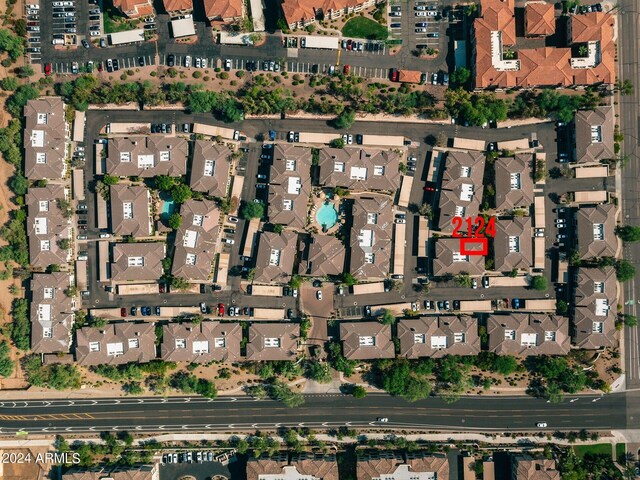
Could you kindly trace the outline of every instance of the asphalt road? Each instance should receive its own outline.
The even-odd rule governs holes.
[[[623,80],[628,80],[634,85],[634,94],[620,97],[619,106],[620,129],[624,136],[623,153],[629,156],[629,162],[622,170],[622,187],[623,197],[621,218],[624,224],[640,225],[640,188],[638,182],[640,175],[640,167],[638,153],[638,145],[640,141],[640,134],[638,128],[638,107],[640,100],[640,80],[638,62],[640,53],[638,23],[639,6],[637,0],[621,0],[619,4],[620,8],[618,34],[618,38],[622,40],[618,46],[619,56],[620,74]],[[640,333],[638,328],[625,328],[625,368],[627,388],[640,388]],[[640,283],[634,279],[622,285],[625,303],[624,312],[635,316],[639,314],[638,307],[640,300]],[[638,267],[640,260],[640,245],[636,243],[624,245],[624,257]]]
[[[213,400],[197,397],[170,397],[32,401],[0,401],[0,434],[23,432],[73,433],[110,430],[148,431],[240,431],[276,428],[280,426],[336,427],[342,425],[365,428],[374,428],[470,431],[535,431],[537,422],[547,422],[546,431],[586,429],[601,430],[637,428],[635,416],[627,414],[627,398],[625,394],[571,397],[560,403],[554,404],[529,397],[466,397],[452,404],[447,404],[437,397],[410,404],[401,399],[382,394],[371,394],[361,400],[337,394],[333,395],[307,395],[303,407],[288,408],[282,404],[268,400],[254,400],[247,397],[223,397]],[[387,423],[376,422],[379,417],[389,418]]]

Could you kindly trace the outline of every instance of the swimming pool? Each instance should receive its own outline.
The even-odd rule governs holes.
[[[338,219],[338,214],[334,206],[330,203],[325,203],[316,211],[316,219],[319,224],[323,227],[327,229],[331,228],[337,223]]]
[[[174,211],[175,209],[175,205],[173,199],[169,198],[165,199],[163,199],[161,213],[161,217],[168,220],[168,219]]]

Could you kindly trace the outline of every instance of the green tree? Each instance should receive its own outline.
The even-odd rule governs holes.
[[[466,288],[470,288],[472,284],[472,280],[469,274],[465,272],[462,272],[454,277],[454,280],[456,284],[460,287]]]
[[[111,186],[119,183],[119,177],[106,174],[108,175],[104,175],[102,182],[106,185]]]
[[[331,370],[328,364],[317,361],[307,361],[306,364],[306,375],[309,379],[325,384],[331,382]]]
[[[179,277],[172,277],[171,280],[171,288],[178,290],[184,290],[188,289],[190,285],[188,281],[186,279]]]
[[[329,146],[333,148],[344,148],[345,144],[345,142],[343,138],[335,138],[330,141]]]
[[[19,78],[28,78],[33,76],[35,72],[34,72],[33,68],[29,65],[25,65],[16,69],[16,73]]]
[[[25,176],[20,173],[16,173],[11,179],[9,185],[12,191],[18,196],[22,196],[26,195],[28,189],[29,183]]]
[[[274,224],[273,227],[273,232],[277,234],[281,234],[283,230],[283,225],[279,224]]]
[[[30,344],[31,325],[29,319],[29,309],[28,300],[21,298],[17,298],[12,301],[11,315],[13,320],[11,327],[11,336],[14,343],[19,350],[29,350]]]
[[[461,67],[455,69],[451,76],[451,82],[452,86],[457,87],[466,87],[471,77],[471,71],[465,67]]]
[[[617,234],[623,241],[628,242],[635,242],[640,240],[640,227],[625,225],[617,229]]]
[[[566,301],[562,300],[557,300],[556,303],[556,308],[559,315],[565,315],[568,313],[569,307]]]
[[[531,287],[536,290],[541,291],[545,291],[547,288],[547,282],[546,277],[542,276],[533,276],[531,279]]]
[[[353,389],[352,391],[352,395],[356,398],[364,398],[367,394],[367,392],[365,388],[359,385],[356,385]]]
[[[181,204],[191,199],[193,195],[193,193],[191,189],[188,185],[180,183],[173,186],[171,190],[171,194],[172,198],[175,203]]]
[[[396,318],[392,311],[388,309],[384,309],[383,313],[380,318],[381,323],[385,324],[386,325],[391,325],[395,323],[396,322]]]
[[[11,376],[14,370],[15,366],[14,362],[10,359],[10,350],[9,345],[5,340],[0,343],[0,376],[7,378],[7,377]]]
[[[20,37],[14,34],[10,31],[6,29],[0,29],[0,51],[5,52],[8,54],[12,61],[16,61],[17,60],[24,55],[24,40]]]
[[[156,189],[162,191],[170,191],[175,184],[174,178],[166,175],[156,175],[153,179],[153,183]]]
[[[170,228],[174,230],[178,230],[180,228],[182,221],[182,216],[178,213],[173,213],[169,218],[168,223]]]
[[[291,288],[300,288],[304,280],[304,278],[300,275],[295,274],[291,278],[289,284]]]
[[[243,218],[249,220],[253,218],[262,218],[264,214],[264,207],[262,203],[248,202],[244,203],[241,209],[241,214]]]
[[[358,281],[352,274],[348,272],[344,272],[342,275],[342,281],[346,286],[350,287],[357,284],[359,282]]]
[[[636,327],[638,324],[638,320],[636,316],[625,314],[623,317],[624,324],[629,327]]]
[[[623,258],[622,260],[617,261],[615,267],[617,279],[622,282],[628,281],[635,277],[635,268],[633,264]]]
[[[427,203],[422,203],[418,208],[418,213],[423,216],[425,216],[430,219],[432,218],[433,214],[431,205]]]
[[[18,88],[19,84],[19,83],[16,77],[13,77],[9,76],[2,79],[1,82],[2,89],[8,91],[14,91]]]
[[[351,128],[355,122],[355,112],[351,110],[345,110],[333,120],[333,126],[337,129],[346,130]]]

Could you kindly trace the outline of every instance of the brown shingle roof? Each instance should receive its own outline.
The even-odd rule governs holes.
[[[249,336],[246,348],[246,359],[252,361],[293,360],[297,357],[298,340],[300,333],[299,325],[295,324],[279,323],[254,323],[249,326]]]
[[[92,327],[84,327],[76,331],[76,361],[81,365],[122,364],[132,362],[141,363],[150,361],[156,357],[155,334],[155,327],[153,323],[131,323],[112,323],[100,328]]]
[[[256,258],[256,272],[254,277],[254,281],[260,283],[287,283],[291,277],[295,257],[297,249],[297,234],[289,231],[283,231],[280,235],[272,232],[261,232],[258,246],[258,252]]]
[[[442,276],[448,274],[452,274],[467,273],[471,275],[481,275],[484,271],[484,255],[468,255],[464,257],[459,256],[461,245],[461,239],[457,238],[438,238],[435,244],[435,258],[433,258],[433,272],[435,276]],[[468,246],[467,249],[475,248],[475,246]]]
[[[618,293],[614,267],[592,268],[580,268],[576,270],[576,289],[574,299],[573,319],[574,333],[574,341],[580,348],[594,349],[606,346],[611,346],[617,344],[617,332],[615,328],[616,306]]]
[[[501,211],[510,211],[518,207],[529,207],[533,201],[533,183],[532,174],[533,154],[518,154],[514,157],[502,157],[495,160],[495,172],[496,210]]]
[[[153,480],[158,480],[159,476],[159,467],[157,463],[153,465],[124,466],[107,469],[103,467],[97,467],[87,470],[73,468],[61,476],[63,480]]]
[[[496,233],[494,241],[495,270],[505,272],[510,271],[515,268],[528,270],[533,265],[532,228],[531,217],[515,217],[512,219],[499,219],[496,223]]]
[[[242,327],[236,323],[222,323],[215,321],[205,321],[197,325],[189,322],[173,323],[163,326],[163,338],[161,348],[161,358],[166,361],[198,363],[207,363],[213,361],[237,361],[240,357],[240,345],[242,338]]]
[[[398,338],[400,342],[400,355],[408,358],[431,357],[441,357],[445,355],[474,355],[480,352],[480,340],[478,336],[478,328],[476,320],[469,316],[463,315],[461,316],[427,316],[416,319],[402,319],[397,323]],[[433,337],[446,337],[446,346],[435,346],[441,343],[440,338],[434,339]]]
[[[30,309],[31,327],[31,349],[37,353],[45,353],[64,352],[68,351],[71,343],[71,328],[73,324],[75,307],[71,298],[65,294],[65,289],[71,285],[71,277],[66,271],[47,274],[36,273],[32,276],[30,288],[32,293],[32,299]]]
[[[388,451],[375,451],[367,454],[358,456],[356,467],[358,480],[371,480],[394,473],[398,466],[404,464],[404,459],[400,453]]]
[[[447,153],[443,171],[439,205],[439,227],[441,231],[449,232],[453,230],[452,217],[457,216],[468,218],[478,215],[483,192],[483,180],[485,160],[484,152],[458,151],[451,151]],[[464,224],[462,231],[466,231]]]
[[[543,36],[552,35],[555,31],[555,25],[554,6],[551,4],[535,1],[537,2],[530,2],[525,5],[525,31],[526,35],[537,36]]]
[[[311,160],[311,149],[287,144],[276,144],[273,149],[273,158],[270,171],[269,187],[268,216],[271,223],[284,225],[296,228],[303,228],[306,224],[309,196],[311,192],[311,180],[310,176]]]
[[[118,137],[109,139],[107,146],[108,152],[106,160],[106,166],[108,174],[123,177],[132,177],[137,176],[148,178],[158,175],[167,175],[175,177],[186,175],[186,169],[188,150],[188,143],[183,137],[146,136],[134,136],[132,137]]]
[[[364,3],[357,0],[284,0],[281,6],[286,20],[289,25],[299,22],[303,24],[309,21],[314,20],[316,16],[316,12],[322,12],[327,18],[333,11],[341,11],[348,7],[355,7],[356,5]]]
[[[231,21],[235,19],[240,19],[244,14],[243,0],[203,0],[206,17],[211,21]]]
[[[615,256],[617,248],[617,239],[615,235],[616,215],[616,207],[612,204],[606,204],[593,207],[583,207],[579,209],[576,216],[578,225],[577,240],[579,254],[581,259],[608,257]]]
[[[252,457],[248,458],[246,466],[246,476],[247,480],[258,480],[261,475],[273,475],[282,474],[284,467],[288,465],[288,457],[286,453],[281,453],[272,457],[264,455],[258,458]]]
[[[614,133],[614,116],[612,107],[608,106],[586,111],[578,111],[575,116],[576,162],[581,163],[599,162],[601,160],[605,160],[615,158],[615,154],[613,149],[614,141],[613,137]]]
[[[67,155],[68,128],[65,118],[65,105],[61,97],[40,97],[40,98],[28,101],[24,108],[25,126],[23,137],[23,142],[25,153],[25,176],[31,180],[63,178],[66,170],[65,160]]]
[[[353,199],[352,208],[352,224],[350,242],[350,271],[353,276],[359,279],[376,279],[386,277],[389,273],[392,248],[392,235],[393,221],[392,200],[385,196],[376,196],[374,197],[357,197]]]
[[[512,457],[512,478],[515,480],[560,480],[561,476],[559,471],[556,470],[555,460],[546,459],[535,459],[528,455],[524,454]]]
[[[340,324],[340,338],[343,344],[343,350],[344,356],[348,359],[365,359],[394,358],[395,354],[395,348],[392,340],[391,329],[390,325],[384,325],[378,322],[350,322]]]
[[[166,250],[166,243],[152,242],[145,243],[121,243],[113,244],[112,261],[111,265],[112,281],[119,282],[138,281],[138,282],[159,280],[163,273],[162,262],[165,256]]]
[[[110,192],[110,206],[111,227],[113,235],[128,235],[140,237],[149,236],[151,232],[150,199],[148,190],[143,186],[136,186],[124,184],[111,185]]]
[[[175,246],[172,268],[172,275],[190,280],[207,281],[210,276],[219,234],[219,226],[220,212],[215,202],[208,200],[190,200],[181,205],[180,212],[182,223],[176,235]]]
[[[310,475],[320,480],[338,480],[339,476],[337,461],[335,455],[314,454],[305,452],[306,453],[296,454],[291,457],[291,465],[296,467],[297,471],[302,475]]]
[[[228,188],[231,150],[226,146],[218,144],[212,141],[196,140],[194,144],[193,156],[190,177],[190,185],[193,190],[198,191],[205,192],[213,196],[221,198],[226,197]]]
[[[70,221],[64,217],[58,201],[69,198],[69,191],[61,185],[50,184],[45,187],[37,188],[29,188],[26,198],[28,215],[27,220],[27,233],[29,244],[29,256],[31,266],[35,268],[45,268],[53,264],[65,264],[70,258],[70,251],[60,248],[59,241],[70,238]]]
[[[345,252],[344,244],[336,237],[324,235],[314,235],[307,238],[307,257],[300,262],[299,273],[314,276],[339,275],[344,272]]]
[[[429,473],[433,474],[433,480],[448,480],[449,476],[449,469],[448,460],[446,456],[439,454],[428,454],[424,452],[408,452],[405,459],[400,453],[388,451],[371,452],[366,455],[359,455],[357,459],[357,476],[358,480],[372,480],[376,478],[411,478],[420,473]]]
[[[543,314],[512,313],[508,315],[489,315],[487,325],[487,332],[489,336],[489,350],[496,353],[520,356],[543,355],[566,355],[570,349],[569,322],[567,317]]]
[[[366,191],[373,190],[394,191],[399,187],[400,181],[399,163],[400,157],[398,153],[390,150],[382,150],[371,148],[347,148],[324,148],[320,150],[319,165],[320,170],[319,184],[329,186],[339,186],[353,190]]]

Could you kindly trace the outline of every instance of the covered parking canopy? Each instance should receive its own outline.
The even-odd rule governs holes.
[[[178,38],[182,37],[195,35],[195,28],[192,16],[187,18],[185,18],[171,21],[171,26],[173,38]]]

